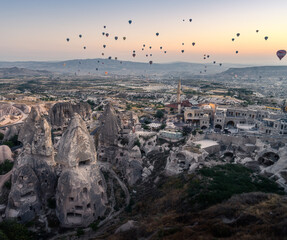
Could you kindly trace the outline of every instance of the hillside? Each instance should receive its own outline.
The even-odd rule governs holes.
[[[237,75],[237,77],[245,77],[243,76],[255,77],[279,77],[283,76],[282,77],[287,75],[287,66],[261,66],[257,67],[253,67],[235,68],[230,68],[221,74],[221,75],[225,75],[232,76]]]
[[[20,68],[26,68],[34,70],[43,70],[58,73],[84,75],[90,74],[91,75],[103,75],[106,71],[110,74],[125,75],[180,75],[184,76],[193,75],[197,75],[201,72],[205,74],[213,74],[220,73],[226,70],[230,67],[240,67],[240,65],[224,64],[220,67],[218,64],[206,63],[207,64],[181,62],[171,63],[154,63],[151,65],[147,63],[126,61],[103,59],[83,59],[54,62],[0,62],[0,67],[5,68],[17,67]]]
[[[23,77],[29,77],[34,76],[32,77],[44,76],[48,76],[52,74],[51,72],[43,70],[34,70],[23,68],[13,67],[9,67],[11,68],[0,68],[0,78],[6,78]]]

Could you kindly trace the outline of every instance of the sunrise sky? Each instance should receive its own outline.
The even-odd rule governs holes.
[[[0,61],[31,60],[62,60],[84,58],[100,58],[103,51],[106,57],[111,56],[119,59],[145,62],[152,60],[156,62],[167,62],[182,61],[203,63],[203,53],[212,56],[207,60],[226,63],[287,65],[287,57],[280,62],[276,56],[276,51],[280,49],[287,49],[287,0],[281,0],[185,0],[147,0],[143,1],[135,0],[131,1],[125,0],[56,0],[1,0],[0,17]],[[111,35],[107,37],[102,36],[102,32],[107,32]],[[136,58],[132,57],[132,50],[136,50]],[[148,59],[145,55],[150,53],[154,55]],[[147,44],[145,50],[141,50],[143,44]],[[134,22],[130,25],[127,21],[131,19]],[[115,41],[113,36],[118,36],[119,40]],[[237,32],[241,34],[239,38],[235,36]],[[269,37],[268,41],[263,40],[265,36]],[[106,49],[102,48],[103,43],[107,45]],[[66,42],[66,38],[70,38],[70,42]],[[80,40],[79,34],[84,35]],[[234,36],[235,42],[230,41]],[[193,48],[192,42],[197,43]],[[192,17],[192,22],[187,21]],[[255,33],[257,28],[260,33]],[[160,34],[157,38],[156,31]],[[150,51],[148,46],[153,46]],[[161,45],[164,50],[159,50]],[[239,54],[234,54],[237,49]],[[125,36],[127,40],[121,40]],[[102,27],[106,25],[106,30]],[[82,48],[86,46],[86,51]],[[181,53],[182,48],[185,52]],[[167,54],[162,53],[166,50]]]

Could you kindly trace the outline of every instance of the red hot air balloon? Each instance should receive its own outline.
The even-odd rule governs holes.
[[[286,50],[278,50],[276,54],[277,54],[277,56],[281,61],[282,57],[283,59],[286,54]]]

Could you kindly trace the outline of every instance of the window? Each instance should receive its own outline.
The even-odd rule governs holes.
[[[79,166],[85,166],[90,165],[90,160],[89,159],[87,160],[81,161],[79,162]]]

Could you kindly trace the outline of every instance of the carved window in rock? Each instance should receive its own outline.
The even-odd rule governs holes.
[[[86,194],[87,194],[87,188],[85,188],[87,187],[83,188],[83,193]]]
[[[102,184],[102,180],[101,179],[98,183],[98,185],[103,186]]]
[[[75,206],[75,209],[78,210],[83,210],[83,206]]]
[[[73,196],[72,198],[71,196],[69,199],[70,202],[73,202],[74,200]]]
[[[91,161],[90,159],[86,159],[88,160],[79,161],[79,167],[87,166],[90,165]]]

